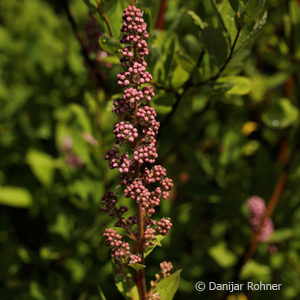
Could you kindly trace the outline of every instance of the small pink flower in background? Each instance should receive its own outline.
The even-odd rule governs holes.
[[[82,133],[82,135],[83,139],[91,145],[93,146],[97,146],[98,145],[98,141],[89,133],[85,131],[85,132]]]
[[[256,195],[251,197],[247,200],[247,204],[251,215],[258,217],[262,217],[266,209],[266,206],[264,200],[258,196],[257,197]]]
[[[74,153],[72,152],[70,152],[66,154],[65,159],[66,164],[75,168],[81,168],[84,164],[80,157]]]
[[[61,149],[64,151],[70,151],[72,149],[73,143],[72,138],[69,136],[65,136],[62,142]]]
[[[255,196],[250,197],[247,201],[247,205],[250,213],[250,217],[249,222],[251,227],[254,232],[257,231],[261,222],[263,217],[266,210],[266,206],[264,200],[260,197],[255,195]],[[273,222],[269,217],[265,222],[260,235],[260,241],[262,242],[266,242],[272,234],[274,231],[274,226]]]
[[[65,162],[66,164],[75,168],[81,168],[84,164],[84,163],[80,157],[76,154],[74,153],[73,148],[73,141],[71,137],[69,136],[65,136],[63,139],[61,146],[61,149],[64,153],[65,158]]]

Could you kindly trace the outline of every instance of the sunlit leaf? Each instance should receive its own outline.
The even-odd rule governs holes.
[[[198,26],[200,30],[203,30],[207,25],[207,23],[202,21],[199,15],[198,15],[193,11],[190,10],[186,13],[192,17],[195,24],[196,25]]]
[[[108,36],[109,35],[102,35],[99,39],[99,43],[102,49],[108,52],[109,53],[117,55],[120,55],[120,50],[123,48],[120,42],[116,38]],[[116,60],[117,59],[113,60],[116,61]]]
[[[221,267],[226,268],[230,267],[235,264],[235,263],[237,259],[236,255],[231,251],[228,249],[225,242],[221,242],[216,245],[210,248],[208,251],[210,255]]]
[[[230,95],[243,95],[247,94],[251,91],[252,87],[252,85],[251,80],[245,77],[239,76],[227,76],[219,79],[218,82],[228,82],[233,84],[232,88],[227,91],[227,94]]]
[[[46,153],[33,149],[31,149],[28,153],[26,159],[32,171],[39,181],[46,186],[50,186],[52,184],[53,180],[54,173],[55,163],[54,159],[49,155]]]
[[[274,231],[270,237],[269,239],[268,237],[268,243],[277,243],[290,239],[294,236],[294,233],[292,229],[286,228],[281,228],[283,229],[278,229]]]
[[[241,272],[241,278],[244,279],[251,278],[253,277],[260,278],[260,280],[265,280],[269,278],[270,271],[270,267],[266,265],[264,265],[253,260],[249,260],[244,266]]]
[[[101,288],[99,286],[98,289],[100,297],[100,300],[107,300]]]
[[[28,190],[25,189],[20,187],[2,186],[4,187],[0,187],[0,204],[10,206],[24,208],[31,206],[32,202],[32,197]]]
[[[154,289],[153,288],[153,293],[157,293],[160,295],[160,299],[163,300],[172,300],[178,288],[180,281],[180,274],[182,270],[177,270],[176,272],[158,282],[158,283]]]
[[[172,79],[171,78],[171,83],[173,87],[173,88],[177,89],[181,87],[188,79],[190,74],[182,67],[178,65],[173,72]]]
[[[130,264],[129,266],[135,270],[138,271],[143,269],[147,266],[142,264],[136,263],[134,264]]]

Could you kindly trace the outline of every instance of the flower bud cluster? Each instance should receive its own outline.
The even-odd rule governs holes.
[[[147,208],[149,206],[148,205],[150,194],[149,190],[144,186],[141,180],[136,179],[133,183],[126,187],[126,188],[124,191],[125,197],[130,198],[136,200],[137,203],[141,203],[143,207]]]
[[[109,168],[111,169],[118,168],[119,166],[120,153],[118,149],[116,148],[112,148],[106,152],[105,159],[109,161]]]
[[[172,224],[170,218],[163,218],[159,221],[158,221],[156,230],[156,234],[165,236],[166,235],[167,235],[169,231],[172,226]]]
[[[171,275],[170,273],[173,268],[173,266],[171,262],[168,262],[164,261],[160,263],[160,269],[161,267],[160,276],[161,278],[165,278]]]
[[[154,143],[149,143],[151,144],[147,145],[144,144],[138,147],[133,153],[134,160],[135,160],[140,164],[142,164],[146,162],[150,163],[154,163],[157,157],[158,157],[157,150]]]
[[[157,293],[152,293],[148,296],[147,300],[160,300],[161,298],[159,294]]]
[[[150,217],[155,213],[155,209],[160,203],[161,199],[166,199],[173,184],[172,180],[166,176],[166,169],[160,165],[148,166],[154,164],[158,156],[156,146],[156,137],[160,124],[156,119],[157,115],[154,108],[148,104],[155,95],[153,88],[149,84],[152,79],[151,74],[146,70],[147,64],[144,57],[149,54],[147,43],[148,36],[147,25],[144,21],[142,12],[134,6],[128,6],[123,13],[123,25],[121,29],[123,35],[120,41],[126,45],[121,51],[122,57],[120,61],[125,70],[117,74],[117,82],[124,90],[122,96],[113,101],[113,112],[118,116],[119,120],[114,126],[115,144],[113,148],[107,151],[105,157],[111,169],[118,169],[121,184],[126,198],[134,200],[138,204],[139,218],[135,216],[126,217],[121,215],[127,210],[123,207],[116,208],[117,198],[111,193],[106,193],[102,200],[106,211],[110,214],[119,217],[114,226],[124,228],[135,243],[135,253],[130,253],[130,245],[122,240],[114,229],[107,229],[104,235],[106,242],[112,249],[112,256],[115,262],[133,264],[142,263],[143,252],[146,248],[155,244],[156,235],[167,235],[172,225],[170,218],[163,218],[158,222]],[[171,264],[163,262],[160,277],[164,278],[169,275],[172,268]],[[159,295],[149,293],[149,299],[160,299]],[[143,223],[145,227],[141,230]]]
[[[141,257],[137,255],[133,254],[131,255],[130,256],[130,260],[129,262],[130,266],[132,264],[140,263],[141,261]]]
[[[111,247],[112,253],[111,251],[111,256],[116,263],[123,264],[127,264],[134,261],[140,262],[140,257],[131,253],[129,243],[125,242],[122,241],[122,235],[118,234],[116,230],[109,228],[105,230],[103,236],[107,245]]]
[[[164,168],[160,165],[157,165],[153,166],[151,170],[150,170],[146,168],[143,175],[143,181],[147,184],[158,182],[162,180],[166,175],[166,169]]]
[[[103,210],[109,214],[111,216],[115,216],[119,217],[123,214],[128,211],[128,208],[125,206],[121,206],[118,208],[116,207],[117,201],[117,196],[112,192],[105,192],[104,197],[103,195],[102,200]]]
[[[138,132],[136,128],[131,124],[128,122],[127,122],[122,121],[115,124],[114,133],[116,137],[116,144],[119,144],[125,141],[127,141],[133,143],[138,136]]]
[[[155,234],[155,230],[153,228],[149,227],[145,230],[144,236],[145,240],[145,247],[148,247],[154,245]]]
[[[247,205],[250,212],[250,217],[249,222],[251,227],[254,232],[258,230],[259,227],[266,210],[266,206],[264,200],[258,196],[251,196],[247,201]],[[269,236],[270,237],[274,230],[274,225],[271,219],[269,217],[264,223],[260,236],[260,241],[264,242],[268,240]]]
[[[118,165],[119,169],[118,170],[120,174],[126,173],[125,174],[130,172],[130,171],[134,173],[133,168],[132,170],[133,164],[133,162],[132,161],[127,153],[126,153],[122,155],[120,160],[119,167]]]

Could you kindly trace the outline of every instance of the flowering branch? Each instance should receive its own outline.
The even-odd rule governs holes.
[[[126,198],[134,200],[136,204],[137,215],[125,217],[123,216],[129,209],[125,206],[117,206],[118,196],[111,192],[106,192],[102,199],[104,210],[111,216],[116,217],[117,221],[114,226],[123,228],[133,242],[124,241],[124,237],[112,228],[106,229],[104,233],[106,244],[112,248],[111,257],[122,273],[128,274],[128,266],[132,267],[135,271],[135,282],[140,300],[153,299],[160,299],[158,293],[151,290],[147,293],[145,281],[144,264],[145,256],[156,244],[157,237],[167,235],[172,225],[170,218],[162,218],[159,222],[151,218],[161,199],[167,199],[173,184],[171,179],[166,176],[166,170],[160,165],[151,166],[158,157],[156,146],[156,136],[160,125],[156,118],[156,113],[153,107],[148,105],[154,95],[153,87],[149,84],[152,79],[151,74],[146,71],[147,64],[144,57],[149,54],[148,46],[146,40],[150,37],[146,30],[147,25],[144,21],[142,12],[134,6],[128,6],[123,13],[123,25],[121,29],[123,35],[120,42],[127,45],[121,50],[122,57],[120,61],[122,66],[126,70],[117,75],[119,85],[124,88],[123,96],[114,101],[113,112],[119,117],[119,121],[114,125],[115,144],[111,150],[107,151],[105,158],[108,162],[111,169],[117,168],[120,176],[121,185]],[[129,286],[129,276],[123,275],[132,294],[132,290]],[[170,275],[168,271],[163,278]],[[169,264],[167,270],[172,269]],[[162,262],[165,270],[165,262]]]

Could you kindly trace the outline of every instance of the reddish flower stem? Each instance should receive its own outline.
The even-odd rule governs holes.
[[[139,203],[137,204],[138,222],[138,238],[136,242],[136,249],[140,255],[141,257],[141,264],[144,264],[144,228],[145,230],[144,221],[144,215],[142,205],[143,204]],[[140,300],[146,300],[146,296],[147,290],[146,292],[145,273],[143,268],[142,270],[138,271],[136,271],[136,284],[138,289],[139,295]],[[140,169],[141,165],[137,162],[136,167],[136,178],[139,178],[140,174]],[[138,108],[138,106],[136,103],[135,110],[135,118],[136,120],[136,112]],[[135,151],[138,147],[138,140],[135,146],[134,149]]]
[[[167,0],[161,0],[160,3],[159,13],[156,24],[156,29],[161,30],[163,30],[164,25],[164,21],[167,5]]]
[[[139,232],[138,247],[138,251],[141,257],[141,264],[144,264],[144,215],[141,202],[137,205],[138,213],[138,222]],[[140,300],[146,300],[146,293],[145,274],[144,269],[141,270],[136,272],[137,278],[137,288],[138,286]]]

